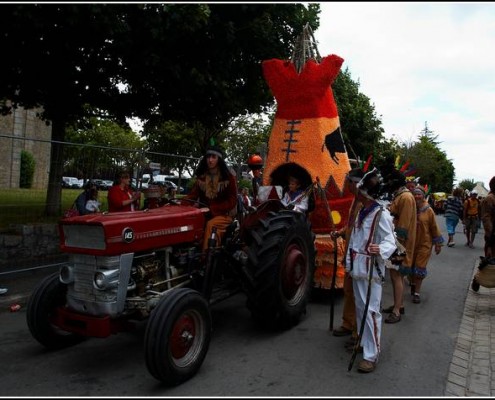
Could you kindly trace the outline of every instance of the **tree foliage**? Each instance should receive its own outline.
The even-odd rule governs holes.
[[[350,157],[355,158],[366,159],[369,155],[373,155],[374,162],[388,148],[387,143],[383,135],[384,131],[380,117],[376,115],[375,107],[371,102],[369,98],[360,91],[360,82],[352,79],[350,71],[347,67],[339,73],[332,86],[336,103],[338,108],[340,122],[342,134]]]
[[[0,21],[3,32],[0,37],[3,53],[0,77],[0,96],[3,112],[9,112],[10,106],[43,107],[41,117],[52,124],[52,139],[63,142],[67,126],[88,115],[88,111],[99,110],[99,116],[115,119],[123,123],[126,117],[138,117],[144,120],[157,119],[161,121],[173,120],[198,125],[203,131],[204,140],[200,145],[205,146],[209,137],[221,132],[232,118],[242,114],[260,111],[273,102],[261,73],[261,61],[271,57],[288,58],[294,38],[308,21],[314,30],[318,27],[319,4],[310,4],[307,9],[302,3],[286,4],[179,4],[102,3],[86,4],[47,3],[27,4],[1,4]],[[61,181],[64,157],[62,146],[54,142],[52,146],[46,214],[50,216],[60,215]]]
[[[80,143],[86,146],[66,145],[64,152],[64,173],[72,176],[76,176],[84,179],[101,178],[106,179],[115,177],[117,170],[126,169],[130,171],[141,169],[143,163],[141,151],[144,146],[144,140],[127,126],[122,126],[113,121],[96,117],[80,119],[77,124],[67,127],[66,138],[70,143]]]
[[[459,187],[465,190],[471,191],[475,188],[476,184],[474,181],[474,179],[465,179],[458,183],[458,187]]]
[[[439,148],[437,143],[429,137],[425,135],[421,135],[416,143],[409,149],[405,153],[405,157],[410,160],[416,168],[415,176],[420,177],[420,184],[428,184],[434,191],[445,192],[451,192],[454,178],[454,168],[452,162],[447,159],[446,153]]]
[[[412,172],[416,179],[423,185],[427,184],[432,191],[439,192],[451,192],[453,188],[453,183],[455,175],[455,170],[452,161],[448,159],[446,153],[439,148],[438,135],[433,135],[433,131],[430,131],[425,124],[425,129],[420,132],[417,140],[410,143],[402,143],[395,154],[402,160],[402,164],[408,163],[410,167],[414,169]]]
[[[246,163],[249,156],[255,153],[260,154],[266,154],[267,146],[271,130],[271,120],[265,115],[255,114],[257,115],[242,116],[236,119],[230,124],[228,129],[223,133],[224,141],[223,147],[225,148],[228,159],[238,172],[242,165]]]
[[[160,158],[161,169],[169,172],[173,169],[177,170],[180,178],[186,170],[191,176],[194,170],[197,165],[198,159],[202,154],[197,135],[197,129],[193,124],[189,125],[183,122],[169,121],[160,122],[156,121],[157,126],[150,122],[146,125],[147,140],[150,157],[152,157],[153,152],[170,154],[172,157]]]
[[[296,37],[307,22],[315,29],[318,25],[319,4],[310,4],[307,9],[303,4],[178,4],[149,4],[139,12],[133,12],[126,21],[131,32],[128,43],[122,42],[123,63],[127,69],[127,98],[136,106],[136,115],[146,120],[154,118],[187,122],[193,121],[201,124],[202,129],[214,135],[226,128],[228,122],[239,115],[261,112],[274,101],[262,76],[261,61],[270,58],[289,58]],[[207,144],[209,137],[205,137],[202,146]]]

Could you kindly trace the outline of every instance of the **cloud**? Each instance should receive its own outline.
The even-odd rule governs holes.
[[[321,2],[320,26],[315,33],[320,55],[336,54],[344,58],[343,70],[348,67],[353,80],[360,81],[360,91],[369,97],[382,121],[386,137],[394,137],[406,143],[417,138],[426,125],[438,138],[439,146],[454,164],[457,182],[467,179],[482,182],[487,188],[489,180],[495,175],[495,164],[493,154],[495,147],[495,122],[492,109],[495,105],[495,52],[493,48],[495,41],[495,3],[441,3]]]

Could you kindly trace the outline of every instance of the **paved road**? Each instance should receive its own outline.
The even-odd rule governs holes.
[[[306,317],[298,326],[288,331],[274,334],[257,329],[244,306],[245,297],[241,294],[212,307],[214,330],[210,350],[198,374],[191,380],[176,388],[164,388],[147,372],[142,347],[145,324],[134,333],[122,334],[105,339],[90,339],[75,347],[58,352],[47,352],[31,337],[25,322],[24,294],[33,288],[35,272],[31,272],[21,280],[6,282],[9,286],[9,296],[18,296],[16,300],[23,307],[17,312],[8,312],[8,304],[12,297],[0,296],[0,358],[2,362],[2,396],[218,396],[358,396],[430,396],[464,395],[445,388],[463,389],[462,385],[453,382],[452,362],[458,347],[458,338],[473,270],[478,257],[481,253],[481,234],[477,238],[475,250],[464,246],[461,231],[456,237],[458,245],[454,248],[444,247],[440,256],[433,256],[429,268],[429,275],[423,285],[421,304],[412,304],[409,294],[405,295],[405,315],[400,323],[383,326],[381,359],[377,369],[372,374],[361,374],[356,371],[358,357],[352,371],[347,371],[350,355],[342,346],[346,338],[333,337],[329,329],[329,292],[315,292]],[[342,308],[342,292],[336,298],[334,327],[339,325]],[[386,277],[383,305],[390,305],[392,297],[390,278]],[[443,217],[438,218],[444,231]]]

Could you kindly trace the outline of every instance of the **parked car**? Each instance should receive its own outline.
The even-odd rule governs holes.
[[[177,193],[181,193],[185,191],[183,187],[179,187],[173,182],[169,180],[164,179],[162,175],[157,175],[153,177],[153,184],[154,184],[166,187],[168,193],[171,189],[175,189]]]
[[[148,184],[149,178],[147,179],[143,178],[141,181],[141,185],[139,185],[139,182],[134,178],[132,178],[131,183],[132,188],[136,190],[141,189],[146,189],[148,188]]]
[[[62,183],[61,183],[63,188],[79,188],[82,186],[79,186],[79,180],[75,177],[64,177],[66,176],[62,177]]]
[[[114,181],[112,180],[103,180],[102,185],[102,190],[107,190],[114,185]]]

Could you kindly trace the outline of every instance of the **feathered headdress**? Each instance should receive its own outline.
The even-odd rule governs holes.
[[[366,162],[360,161],[359,161],[358,165],[365,174],[369,169],[371,163],[372,157],[371,153],[368,157]]]
[[[400,165],[400,156],[397,156],[396,160],[395,161],[395,167],[406,177],[412,176],[416,173],[416,169],[409,159],[404,164]]]

